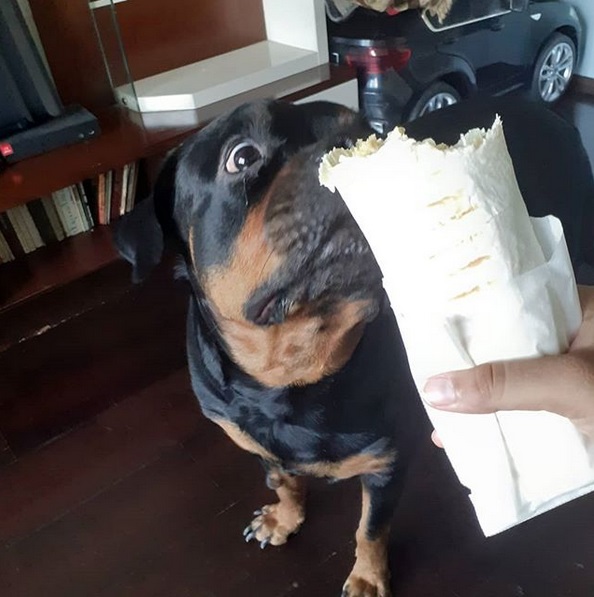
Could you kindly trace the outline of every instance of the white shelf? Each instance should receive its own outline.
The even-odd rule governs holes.
[[[118,88],[117,93],[122,103],[141,112],[184,110],[196,110],[228,98],[313,68],[319,64],[319,54],[315,52],[271,41],[263,41],[250,46],[136,81],[134,85],[138,102],[136,107],[134,94],[129,86]]]
[[[321,65],[328,63],[328,52],[324,0],[262,0],[266,31],[266,40],[246,47],[139,80],[115,89],[119,101],[131,109],[142,113],[198,110],[294,76]]]
[[[151,130],[175,127],[194,127],[211,120],[223,113],[230,111],[245,102],[266,98],[280,98],[315,86],[326,81],[330,78],[330,65],[324,65],[274,82],[225,99],[196,110],[185,110],[135,113],[132,118],[146,128]],[[359,111],[358,94],[358,86],[356,76],[338,85],[333,85],[320,92],[308,95],[294,103],[322,100],[339,103],[355,111]]]

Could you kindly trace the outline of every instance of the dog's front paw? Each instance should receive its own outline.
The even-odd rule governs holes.
[[[265,506],[260,510],[255,512],[256,518],[244,529],[244,536],[247,543],[253,539],[255,539],[260,542],[260,547],[263,549],[269,544],[276,546],[284,544],[290,535],[296,533],[299,529],[305,518],[303,508],[289,507],[281,503],[271,505]]]
[[[391,597],[389,585],[389,575],[385,575],[374,573],[361,574],[353,570],[345,583],[342,593],[342,597]]]

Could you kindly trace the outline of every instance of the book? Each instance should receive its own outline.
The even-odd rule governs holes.
[[[82,204],[84,213],[88,226],[88,230],[94,229],[94,220],[92,214],[91,208],[86,191],[83,184],[80,182],[76,184],[76,188]]]
[[[20,240],[11,222],[6,213],[0,213],[0,229],[12,252],[16,257],[24,254],[25,252]]]
[[[101,172],[98,176],[97,189],[97,206],[98,220],[99,224],[103,225],[107,224],[106,217],[105,207],[106,197],[106,174]]]
[[[128,201],[128,184],[131,167],[131,164],[126,164],[123,169],[122,174],[122,195],[121,199],[120,206],[119,216],[122,216],[126,213]]]
[[[106,173],[106,198],[105,202],[106,218],[106,223],[109,224],[111,220],[111,208],[113,188],[113,170],[111,170]]]
[[[27,203],[26,207],[30,214],[36,226],[43,241],[47,244],[58,240],[40,198]]]
[[[14,260],[15,256],[12,251],[2,231],[0,229],[0,260],[4,263]]]
[[[26,205],[21,205],[13,209],[18,210],[23,223],[27,231],[31,238],[31,240],[35,249],[45,246],[38,229],[34,222],[28,209]]]
[[[90,209],[93,222],[93,226],[99,224],[98,193],[98,177],[93,177],[95,178],[86,179],[81,182]]]
[[[138,162],[132,162],[130,165],[130,170],[128,184],[127,194],[126,213],[132,210],[135,204],[135,199],[138,177]]]
[[[20,243],[25,253],[31,253],[35,248],[34,244],[20,216],[20,214],[16,208],[12,208],[6,212],[7,215],[16,233]]]
[[[114,221],[118,219],[121,213],[124,187],[123,188],[125,166],[114,171],[113,176],[113,187],[111,197],[110,221]]]
[[[63,226],[61,222],[54,203],[51,197],[42,197],[41,200],[42,205],[50,222],[56,238],[59,241],[63,240],[66,236]]]
[[[60,220],[65,230],[66,236],[72,236],[85,231],[80,214],[69,187],[52,193],[52,198],[56,207]]]
[[[82,202],[78,189],[75,185],[73,185],[67,188],[76,208],[82,226],[84,231],[89,230],[89,225]]]

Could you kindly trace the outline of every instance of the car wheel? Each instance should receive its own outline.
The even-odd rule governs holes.
[[[448,84],[440,81],[433,84],[424,91],[414,104],[409,113],[409,120],[413,120],[426,114],[459,102],[461,98],[460,94],[455,88]]]
[[[556,32],[542,50],[536,62],[533,76],[531,92],[534,99],[547,103],[552,103],[558,100],[565,92],[573,75],[576,61],[576,50],[574,42],[567,36]]]

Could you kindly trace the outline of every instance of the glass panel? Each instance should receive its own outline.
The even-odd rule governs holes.
[[[133,100],[127,99],[124,103],[134,102],[136,106],[127,106],[134,109],[137,107],[136,93],[121,35],[115,5],[120,0],[89,0],[89,6],[102,55],[114,94],[118,88],[126,91],[126,97]]]

